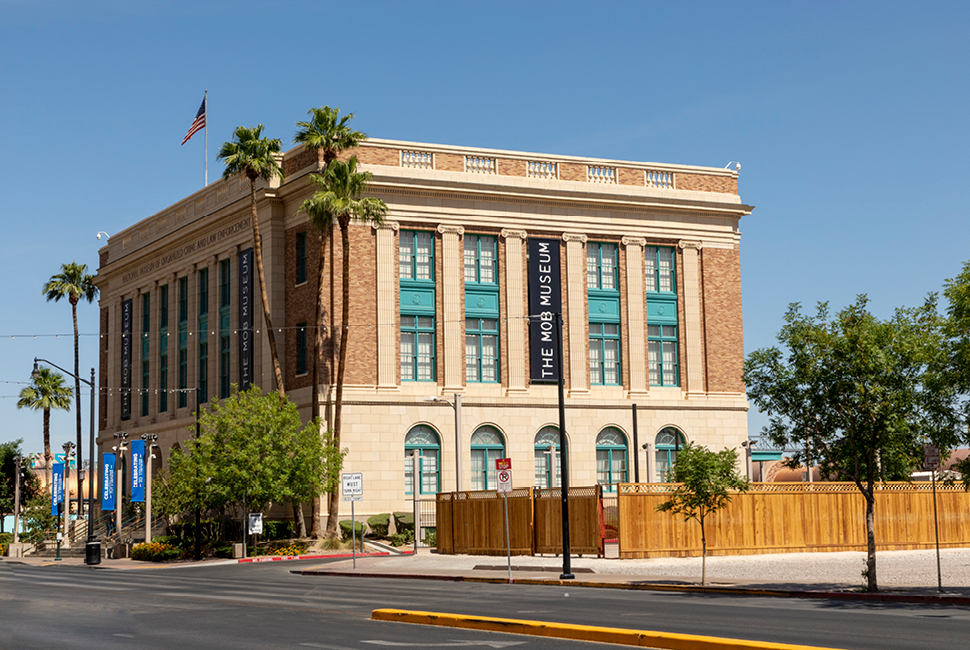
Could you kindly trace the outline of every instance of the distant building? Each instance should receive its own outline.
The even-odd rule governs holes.
[[[511,457],[515,486],[558,485],[557,412],[553,312],[562,314],[567,428],[571,485],[662,480],[678,445],[690,440],[715,448],[738,448],[747,435],[743,366],[739,219],[753,210],[738,197],[736,170],[595,159],[370,139],[357,152],[362,168],[373,173],[372,195],[385,200],[390,210],[383,226],[353,224],[350,229],[352,298],[342,440],[347,450],[346,471],[363,472],[364,496],[358,514],[407,509],[414,489],[427,498],[439,491],[494,489],[494,459]],[[110,451],[113,432],[158,433],[163,467],[173,447],[193,436],[196,387],[203,402],[228,396],[232,384],[256,383],[266,392],[274,386],[252,254],[249,180],[236,177],[211,185],[116,234],[100,252],[101,378],[99,449]],[[297,147],[283,154],[285,182],[258,183],[257,200],[268,294],[289,396],[309,419],[311,356],[320,236],[297,210],[312,191],[306,176],[320,169],[317,155]],[[327,301],[322,401],[333,387],[333,335],[340,325],[340,238],[335,236],[326,249],[324,288]],[[461,395],[460,435],[456,444],[455,411],[426,397],[454,400]]]

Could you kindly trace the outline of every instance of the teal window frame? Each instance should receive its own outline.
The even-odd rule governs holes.
[[[596,290],[619,294],[619,247],[614,243],[589,242],[586,249],[587,257],[587,290]]]
[[[557,487],[561,486],[561,451],[559,441],[559,428],[549,424],[538,431],[534,440],[534,484],[536,488],[545,489],[551,487],[553,479],[550,465],[549,452],[551,444],[555,446],[555,476],[558,480],[554,483]]]
[[[660,387],[667,386],[676,387],[680,385],[679,373],[678,329],[676,325],[652,325],[648,323],[648,373],[651,385]]]
[[[497,487],[495,460],[506,457],[504,437],[496,427],[489,425],[483,425],[474,432],[471,438],[471,468],[472,490],[491,490]]]
[[[149,416],[150,410],[150,396],[149,392],[150,380],[150,336],[151,326],[150,322],[151,314],[151,301],[150,292],[142,293],[142,324],[141,347],[141,368],[142,372],[141,383],[141,417]]]
[[[655,441],[655,465],[658,482],[673,482],[672,469],[677,457],[677,448],[686,445],[686,438],[682,431],[674,427],[666,427],[657,434]]]
[[[399,233],[400,309],[400,374],[402,382],[424,381],[437,382],[436,326],[435,235],[432,231],[406,230]],[[406,300],[402,297],[408,294],[413,295],[413,300]]]
[[[295,244],[296,250],[296,284],[299,285],[307,282],[307,231],[296,233],[296,240]]]
[[[417,469],[419,494],[437,494],[440,490],[440,453],[441,449],[440,438],[435,430],[426,425],[417,425],[408,432],[405,439],[405,495],[413,495],[414,479],[414,459],[419,460]]]
[[[466,383],[499,383],[501,379],[499,364],[499,331],[498,319],[492,318],[465,318],[465,345]]]
[[[231,348],[230,344],[231,304],[231,258],[220,260],[220,290],[219,331],[220,352],[219,363],[219,399],[229,398],[231,388],[230,379]]]
[[[498,285],[498,240],[496,236],[488,235],[464,234],[464,280],[466,284]]]
[[[178,313],[179,318],[178,323],[178,393],[177,404],[178,408],[185,408],[187,404],[187,378],[188,356],[188,277],[183,277],[178,279],[178,302],[179,306]]]
[[[648,378],[651,386],[664,387],[680,387],[679,351],[679,328],[676,259],[676,252],[673,247],[647,246],[644,250],[647,311],[647,336]]]
[[[587,270],[588,326],[588,356],[591,385],[617,386],[622,384],[622,362],[620,310],[619,261],[619,246],[614,243],[589,242],[586,246]]]
[[[401,381],[436,381],[436,341],[435,320],[434,316],[411,316],[401,315]]]
[[[209,322],[208,318],[209,308],[209,276],[208,267],[198,270],[199,293],[198,342],[198,361],[197,402],[200,404],[208,402],[208,348]]]
[[[674,247],[654,246],[646,246],[644,249],[645,285],[647,293],[666,294],[676,294],[676,253]]]
[[[617,427],[607,427],[598,434],[596,441],[596,461],[597,483],[604,486],[603,491],[609,493],[616,492],[616,484],[628,481],[629,471],[627,438]]]
[[[498,237],[491,235],[465,234],[463,243],[464,257],[465,319],[465,383],[501,383],[500,355],[500,333],[498,247]]]
[[[589,353],[591,385],[620,385],[622,381],[622,373],[619,325],[614,323],[602,323],[590,322],[589,327]]]
[[[159,412],[166,412],[168,408],[168,343],[169,333],[168,328],[169,306],[169,286],[165,284],[159,288],[159,408]]]

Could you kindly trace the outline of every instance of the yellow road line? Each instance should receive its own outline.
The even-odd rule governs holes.
[[[829,648],[768,642],[728,639],[708,636],[694,635],[537,621],[393,609],[378,609],[372,611],[372,620],[412,623],[559,638],[672,650],[834,650]]]

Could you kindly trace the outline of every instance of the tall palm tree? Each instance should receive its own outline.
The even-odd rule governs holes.
[[[17,404],[18,409],[26,408],[43,411],[43,429],[44,451],[46,463],[46,485],[50,486],[51,477],[50,426],[50,413],[52,409],[70,410],[72,391],[70,387],[64,385],[64,377],[49,368],[44,367],[37,370],[36,376],[32,376],[31,384],[21,390]]]
[[[339,108],[323,107],[308,110],[309,120],[297,122],[298,130],[294,138],[295,142],[304,144],[306,149],[318,152],[324,169],[343,151],[357,146],[367,137],[364,133],[351,129],[347,123],[355,116],[352,112],[340,118]],[[324,271],[327,241],[332,235],[335,219],[332,213],[314,197],[305,201],[300,210],[307,215],[311,224],[321,235],[317,266],[318,290],[316,305],[312,371],[311,376],[311,417],[318,417],[323,337],[322,323],[325,299]],[[319,500],[315,499],[313,503],[312,525],[314,537],[320,537],[322,533]],[[330,390],[327,395],[329,404]]]
[[[348,348],[350,302],[350,255],[349,226],[352,221],[376,224],[382,223],[387,211],[387,205],[380,199],[363,196],[372,177],[371,173],[357,171],[358,159],[352,155],[347,161],[333,160],[320,175],[311,175],[311,180],[317,187],[317,191],[304,205],[305,211],[312,211],[331,223],[335,220],[340,229],[342,249],[342,279],[341,325],[333,425],[333,444],[340,449],[343,388]],[[339,504],[337,490],[329,492],[328,508],[327,537],[337,536],[337,519]]]
[[[61,272],[52,276],[42,289],[48,302],[53,301],[57,302],[66,297],[72,309],[74,340],[74,394],[76,401],[76,457],[77,467],[82,467],[82,418],[80,404],[79,343],[79,337],[77,313],[77,306],[82,298],[90,304],[97,296],[99,291],[94,282],[94,277],[88,273],[87,265],[74,262],[62,265]],[[83,494],[83,482],[79,473],[78,484],[78,494]]]
[[[267,331],[277,390],[281,397],[285,397],[283,379],[277,349],[265,282],[262,254],[262,244],[259,229],[256,202],[256,179],[261,178],[268,180],[275,175],[283,179],[283,171],[274,155],[280,153],[282,146],[280,139],[261,138],[263,125],[259,124],[255,127],[237,127],[233,134],[233,140],[223,143],[217,157],[226,164],[222,178],[227,179],[237,173],[242,173],[250,180],[251,218],[253,231],[254,249],[265,325]]]

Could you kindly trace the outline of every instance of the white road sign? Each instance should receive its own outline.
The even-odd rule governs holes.
[[[930,471],[938,469],[941,463],[941,454],[939,448],[933,445],[925,444],[924,447],[924,470]]]
[[[260,535],[263,531],[263,517],[262,513],[249,513],[249,534]]]
[[[504,469],[496,471],[497,483],[497,493],[508,493],[512,491],[512,471]]]
[[[363,486],[362,473],[342,473],[342,489],[343,501],[361,501],[363,497]]]

